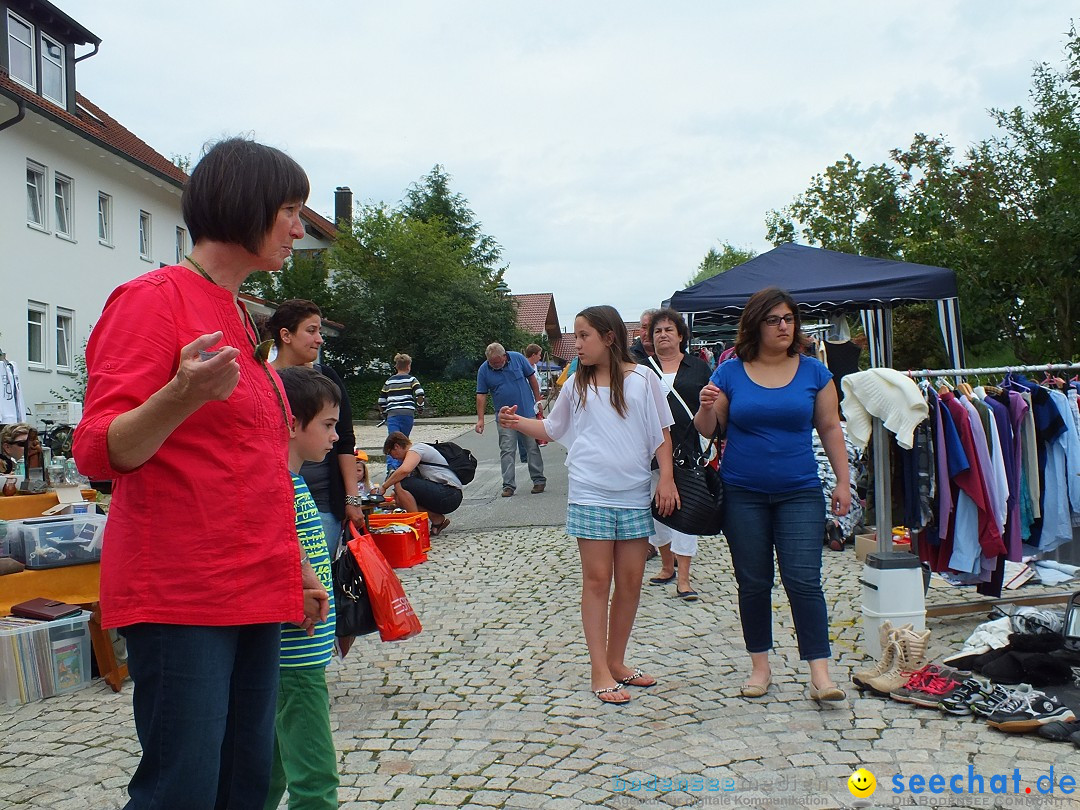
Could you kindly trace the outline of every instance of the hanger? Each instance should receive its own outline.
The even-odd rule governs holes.
[[[941,396],[952,391],[954,386],[944,377],[939,377],[937,380],[937,392],[939,396]]]

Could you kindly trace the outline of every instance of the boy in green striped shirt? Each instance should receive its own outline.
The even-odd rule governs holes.
[[[280,370],[279,374],[293,414],[289,447],[289,467],[295,491],[296,526],[302,547],[330,597],[329,616],[309,632],[295,625],[282,625],[279,685],[275,724],[275,746],[270,788],[263,810],[274,810],[287,789],[290,808],[333,810],[338,807],[337,792],[338,785],[337,758],[331,730],[325,670],[333,654],[336,620],[330,559],[318,510],[299,471],[304,461],[321,461],[334,446],[341,394],[331,379],[304,365]]]

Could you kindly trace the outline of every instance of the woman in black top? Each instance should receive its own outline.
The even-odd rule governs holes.
[[[350,401],[342,379],[332,368],[317,362],[320,348],[324,342],[321,333],[321,309],[313,302],[301,299],[291,299],[282,303],[268,321],[267,326],[278,353],[272,364],[278,370],[292,366],[309,365],[333,381],[339,389],[341,399],[337,429],[338,439],[333,449],[322,462],[304,462],[301,473],[319,510],[331,559],[335,556],[343,522],[347,519],[359,526],[363,525],[358,486],[354,435]]]
[[[670,308],[664,308],[654,313],[648,327],[654,349],[654,356],[649,358],[649,367],[661,376],[663,387],[668,393],[668,403],[675,421],[671,428],[673,451],[677,452],[680,447],[691,459],[701,453],[701,438],[693,423],[693,414],[697,412],[699,391],[708,383],[711,373],[708,364],[696,356],[688,354],[689,330],[681,314]],[[649,538],[652,545],[659,548],[663,566],[659,575],[649,579],[650,585],[664,585],[676,579],[676,595],[686,601],[694,601],[699,597],[690,584],[690,562],[697,552],[697,537],[674,530],[656,521],[654,535]]]

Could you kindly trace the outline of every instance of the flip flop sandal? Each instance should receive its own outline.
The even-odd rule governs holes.
[[[605,700],[602,696],[606,694],[610,694],[624,691],[624,687],[621,683],[614,686],[598,690],[593,690],[594,695],[603,703],[614,705],[622,705],[630,702],[631,699],[628,695],[625,699],[619,700]]]
[[[647,688],[656,685],[656,679],[643,673],[641,669],[635,668],[631,674],[621,679],[617,679],[617,683],[626,686],[631,686],[641,688]],[[648,681],[646,682],[635,682],[636,681]]]

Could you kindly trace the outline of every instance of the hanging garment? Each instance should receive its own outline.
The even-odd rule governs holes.
[[[838,391],[838,397],[842,401],[844,396],[842,381],[845,376],[858,372],[861,349],[858,345],[849,340],[842,342],[835,342],[828,340],[825,344],[827,355],[827,364],[833,375],[833,379]]]
[[[21,386],[17,364],[7,359],[0,361],[0,415],[0,424],[9,424],[26,421],[28,413]]]
[[[863,448],[869,441],[872,430],[872,417],[880,417],[885,428],[896,434],[898,444],[905,449],[912,449],[912,435],[915,429],[928,415],[928,408],[917,385],[912,379],[900,372],[889,368],[875,368],[848,375],[841,382],[845,397],[842,408],[847,420],[847,428],[856,447]]]
[[[856,488],[856,482],[859,478],[860,470],[863,464],[863,455],[857,449],[848,436],[845,425],[841,424],[847,453],[851,494],[851,507],[846,515],[838,516],[831,512],[831,495],[837,484],[837,478],[816,430],[812,430],[812,442],[822,488],[825,495],[825,519],[838,525],[844,538],[851,537],[855,532],[856,527],[862,523],[864,509]]]

